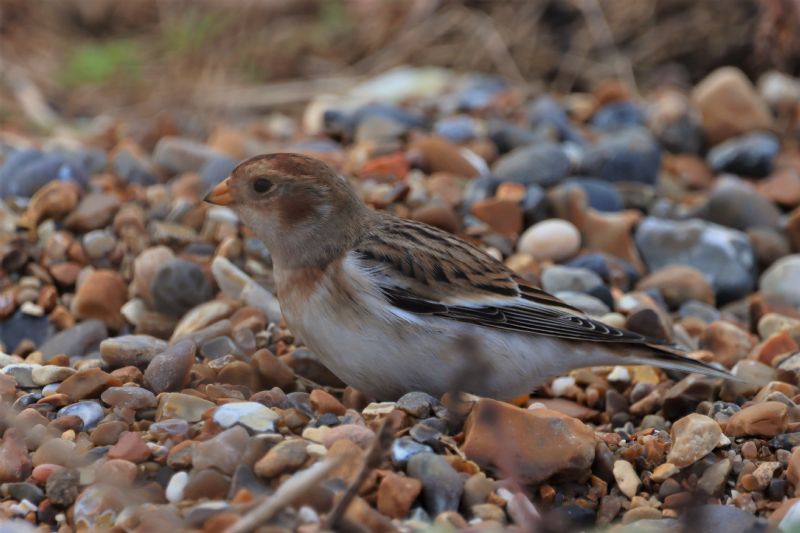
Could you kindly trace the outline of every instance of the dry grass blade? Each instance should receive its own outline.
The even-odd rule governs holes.
[[[289,505],[302,495],[311,487],[318,483],[338,465],[340,461],[328,459],[317,463],[293,476],[281,485],[275,493],[259,504],[232,526],[225,530],[225,533],[248,533],[269,520],[277,513]]]
[[[370,448],[367,453],[363,466],[356,477],[339,500],[324,522],[323,530],[336,530],[337,525],[344,515],[349,505],[373,469],[379,467],[385,455],[390,448],[394,439],[395,420],[390,416],[383,419]]]

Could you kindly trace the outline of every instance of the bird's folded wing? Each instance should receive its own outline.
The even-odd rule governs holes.
[[[389,303],[402,310],[418,314],[432,315],[481,326],[572,340],[599,342],[621,342],[643,344],[660,342],[641,335],[609,326],[588,317],[582,312],[544,291],[527,284],[500,262],[442,231],[415,222],[392,218],[389,223],[364,238],[355,249],[356,256],[363,266],[374,274],[380,289]]]

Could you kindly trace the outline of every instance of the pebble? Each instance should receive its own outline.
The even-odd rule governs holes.
[[[99,402],[91,400],[86,400],[73,403],[62,408],[58,411],[57,416],[61,417],[74,415],[79,417],[83,422],[83,429],[88,430],[93,428],[104,418],[105,414],[103,407]]]
[[[160,139],[153,150],[152,160],[154,164],[173,174],[200,171],[207,162],[216,157],[223,155],[202,143],[174,136],[165,136]]]
[[[641,485],[641,481],[634,468],[628,461],[622,460],[614,461],[613,472],[614,477],[621,492],[629,498],[633,498]]]
[[[157,354],[166,351],[168,345],[165,341],[148,335],[124,335],[103,340],[100,344],[100,354],[104,361],[113,368],[119,368],[127,366],[145,367]]]
[[[788,420],[789,409],[786,404],[776,401],[767,401],[748,406],[733,415],[727,422],[724,429],[726,435],[733,437],[755,435],[769,437],[785,432]]]
[[[465,479],[441,456],[430,453],[420,453],[411,457],[406,468],[409,476],[418,480],[422,486],[422,496],[427,511],[434,516],[446,511],[457,511],[459,506],[465,483]]]
[[[50,361],[54,357],[61,354],[65,354],[70,357],[84,356],[97,349],[101,341],[108,337],[108,329],[102,320],[91,319],[84,321],[49,338],[40,348],[44,362]]]
[[[755,132],[729,139],[715,146],[707,153],[707,162],[714,172],[719,173],[726,172],[754,178],[762,178],[768,176],[773,171],[773,162],[779,151],[779,140],[773,133]]]
[[[156,269],[148,292],[152,295],[153,308],[157,311],[171,316],[180,317],[194,307],[211,299],[214,295],[208,278],[199,266],[190,261],[178,258],[174,258],[163,263]]]
[[[722,436],[722,431],[718,423],[709,417],[696,413],[692,413],[675,422],[672,427],[670,435],[673,443],[666,460],[680,468],[684,468],[696,462],[704,457],[716,447]]]
[[[28,456],[28,451],[24,440],[24,436],[21,432],[14,428],[9,428],[4,431],[2,442],[0,444],[0,483],[15,482],[22,482],[30,475],[32,468],[31,460]]]
[[[619,131],[602,136],[599,141],[587,148],[581,164],[581,169],[584,174],[608,182],[635,182],[651,185],[655,184],[660,170],[661,160],[661,151],[658,144],[652,136],[646,129],[638,127],[629,127]]]
[[[231,402],[219,406],[214,411],[212,418],[215,423],[223,428],[229,428],[235,425],[239,425],[255,433],[271,432],[276,430],[276,424],[280,417],[271,409],[257,402]]]
[[[76,373],[75,369],[69,367],[65,367],[52,365],[45,365],[41,366],[37,365],[32,368],[31,375],[31,380],[35,386],[43,386],[64,381],[66,379]]]
[[[468,458],[485,468],[512,470],[522,483],[539,484],[556,475],[563,479],[580,477],[586,473],[594,460],[595,450],[595,439],[594,432],[578,420],[548,409],[525,410],[495,400],[481,399],[474,405],[465,425],[465,438],[462,450]],[[526,441],[522,435],[540,435],[535,441]],[[505,443],[502,447],[497,446],[498,442]]]
[[[493,174],[503,181],[510,181],[527,185],[536,185],[547,187],[554,185],[567,175],[570,169],[570,161],[563,149],[558,144],[545,142],[518,148],[499,158],[494,165]]]
[[[80,284],[73,300],[72,311],[78,319],[95,319],[102,320],[110,329],[120,330],[126,322],[120,311],[127,300],[127,285],[123,277],[115,271],[99,269],[90,273]]]
[[[671,308],[677,308],[689,301],[696,301],[713,305],[715,301],[714,290],[704,274],[697,269],[684,265],[668,265],[642,278],[636,286],[637,290],[657,289],[664,300]]]
[[[153,357],[144,373],[145,384],[156,394],[169,391],[176,391],[188,384],[192,367],[195,362],[197,347],[192,340],[182,340],[170,346],[163,352]]]
[[[390,451],[392,463],[399,468],[405,467],[410,459],[415,455],[421,453],[432,453],[433,449],[429,446],[419,443],[408,437],[402,437],[394,440]]]
[[[193,448],[192,455],[192,467],[199,469],[214,468],[227,475],[232,475],[246,451],[249,438],[247,430],[239,426],[235,426],[221,432],[208,440],[196,443]]]
[[[672,221],[648,217],[639,224],[635,234],[635,239],[644,260],[651,271],[656,271],[669,265],[677,263],[690,266],[703,273],[711,284],[720,303],[725,303],[744,296],[752,289],[754,282],[755,257],[748,236],[738,231],[698,220]]]
[[[270,479],[286,473],[291,473],[300,468],[308,459],[308,455],[305,442],[301,439],[289,439],[281,442],[272,448],[260,459],[254,464],[254,470],[257,475],[263,478]]]
[[[795,307],[800,308],[800,254],[796,254],[787,256],[778,260],[761,275],[759,282],[759,287],[762,294],[785,302]]]
[[[157,403],[155,394],[144,388],[127,386],[119,387],[110,387],[103,391],[100,397],[103,402],[113,407],[124,408],[128,408],[138,410],[156,407]]]
[[[115,195],[102,192],[91,192],[82,198],[76,209],[71,212],[64,221],[64,225],[69,229],[76,232],[83,233],[104,228],[112,222],[114,216],[119,209],[121,205],[120,199]]]
[[[769,129],[773,123],[768,108],[759,97],[754,87],[741,70],[735,67],[720,67],[708,75],[696,85],[692,92],[692,100],[700,112],[703,130],[711,145],[750,131]]]
[[[393,472],[388,472],[383,478],[378,486],[377,495],[377,508],[379,512],[391,518],[399,519],[405,517],[409,512],[413,504],[422,491],[422,485],[421,481],[412,477],[401,476]]]
[[[752,231],[768,229],[780,230],[782,223],[782,215],[780,209],[767,198],[758,192],[750,183],[740,179],[724,175],[717,180],[703,204],[693,214],[698,217],[711,222],[742,231]]]
[[[722,321],[717,321],[710,324],[705,330],[700,340],[700,347],[711,351],[714,355],[714,359],[727,367],[731,367],[741,360],[748,356],[755,343],[752,337],[745,331],[730,322]]]
[[[170,503],[178,503],[183,499],[185,488],[188,482],[189,476],[187,472],[183,471],[179,471],[172,475],[165,490],[165,496]]]
[[[13,377],[19,387],[28,388],[32,388],[36,386],[36,384],[33,380],[33,369],[40,365],[36,365],[24,363],[18,364],[10,364],[1,369],[0,372],[9,376]]]
[[[548,260],[558,262],[568,259],[576,254],[581,244],[581,236],[577,228],[568,221],[557,219],[552,219],[540,222],[532,226],[523,232],[519,239],[517,248],[519,252],[527,253],[539,261]]]
[[[135,463],[141,463],[150,458],[151,450],[139,434],[134,432],[123,432],[120,436],[116,444],[109,449],[107,455],[108,459],[121,459]]]
[[[74,469],[67,468],[52,473],[48,478],[46,484],[46,493],[47,497],[52,504],[63,508],[67,507],[74,503],[79,493],[79,485],[80,475],[78,471]]]
[[[204,412],[211,408],[215,407],[214,403],[198,397],[186,394],[178,393],[164,393],[159,396],[159,401],[155,420],[160,421],[177,418],[189,422],[196,422],[200,420]]]
[[[57,390],[59,394],[64,394],[75,402],[86,399],[99,397],[102,392],[110,387],[116,387],[121,385],[120,381],[115,377],[97,368],[86,368],[79,371],[69,377],[60,384]]]
[[[583,268],[560,265],[554,265],[545,269],[541,276],[541,285],[544,290],[551,293],[555,293],[564,291],[579,292],[588,292],[595,287],[604,285],[603,281],[597,274],[590,270]]]

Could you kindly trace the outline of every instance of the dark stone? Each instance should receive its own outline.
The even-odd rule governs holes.
[[[86,186],[88,182],[88,173],[63,153],[43,153],[36,150],[22,150],[11,154],[0,168],[0,197],[4,198],[11,197],[30,197],[40,188],[52,180],[66,181],[74,181],[82,187]]]
[[[201,268],[191,261],[175,258],[168,261],[161,266],[153,278],[150,289],[154,302],[154,307],[156,311],[177,317],[181,317],[192,308],[213,298],[214,294],[210,281]]]
[[[775,205],[766,198],[756,192],[752,186],[742,180],[731,177],[726,177],[718,180],[704,204],[695,212],[695,216],[721,225],[743,231],[753,228],[769,228],[777,230],[781,228],[781,212]]]
[[[666,393],[663,401],[662,408],[665,418],[671,420],[675,420],[695,411],[697,404],[703,401],[712,399],[714,395],[714,391],[720,387],[720,380],[707,377],[703,377],[690,375],[680,381],[671,387]]]
[[[605,135],[593,145],[587,147],[581,167],[584,173],[608,182],[636,182],[652,185],[656,183],[661,168],[661,150],[657,143],[648,130],[641,128],[628,128],[619,132]]]
[[[465,480],[442,456],[431,453],[420,453],[415,455],[408,461],[407,470],[408,475],[422,482],[422,495],[426,509],[431,515],[435,516],[445,511],[457,511],[464,488]]]
[[[715,290],[717,302],[723,304],[743,297],[751,292],[755,279],[755,258],[750,240],[744,233],[697,219],[677,221],[648,217],[639,224],[635,234],[635,241],[650,271],[655,271],[671,264],[683,264],[691,266],[704,273]]]
[[[8,352],[15,349],[23,339],[32,340],[37,347],[41,345],[47,337],[49,329],[49,322],[47,316],[37,317],[25,314],[21,310],[17,310],[13,315],[0,322],[0,340]]]
[[[548,187],[556,184],[569,173],[571,165],[570,160],[560,145],[549,142],[545,142],[518,148],[498,159],[493,168],[494,174],[503,181],[511,181],[521,183],[525,185],[538,185],[544,187]]]
[[[549,218],[550,203],[546,193],[543,188],[537,185],[531,185],[527,187],[525,195],[522,201],[522,206],[524,218],[524,223],[526,227]]]
[[[495,119],[488,120],[487,126],[489,139],[496,145],[499,154],[505,154],[517,148],[532,145],[538,142],[552,141],[553,139],[533,131],[529,128],[520,126],[502,119]]]
[[[773,133],[759,132],[754,132],[730,139],[712,148],[707,155],[707,162],[714,172],[726,172],[748,177],[761,178],[768,176],[772,172],[774,160],[778,153],[780,146],[778,138]]]
[[[528,120],[533,129],[539,132],[544,132],[545,136],[553,140],[562,141],[568,141],[580,145],[584,144],[584,140],[580,135],[573,127],[565,110],[556,100],[549,96],[541,96],[528,106]]]
[[[586,194],[589,207],[605,212],[616,212],[623,209],[623,199],[616,187],[606,181],[590,177],[571,177],[561,182],[565,186],[574,185],[580,187]]]
[[[628,101],[619,101],[604,105],[594,113],[590,120],[590,125],[597,130],[607,132],[611,132],[633,126],[644,126],[646,121],[645,113],[638,104]]]
[[[96,319],[90,319],[80,323],[51,337],[40,347],[45,363],[53,357],[63,353],[70,357],[84,356],[98,350],[100,342],[108,337],[108,331],[103,321]]]
[[[44,491],[32,483],[24,482],[14,482],[12,483],[4,483],[0,488],[2,493],[10,498],[18,501],[27,500],[36,505],[38,505],[45,497]]]

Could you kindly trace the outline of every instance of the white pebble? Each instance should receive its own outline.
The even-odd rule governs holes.
[[[569,389],[575,386],[576,382],[574,378],[569,376],[565,376],[554,379],[551,385],[552,392],[554,396],[558,397],[566,394]]]
[[[176,473],[171,477],[166,489],[166,497],[169,502],[174,503],[180,502],[183,498],[184,490],[188,482],[189,477],[187,472],[181,471]]]
[[[563,261],[576,254],[580,248],[581,240],[580,232],[573,224],[565,220],[557,219],[550,219],[538,223],[525,230],[518,241],[518,251],[530,254],[537,260]]]
[[[628,369],[623,366],[615,366],[612,371],[608,374],[607,378],[609,382],[628,383],[631,379]]]

